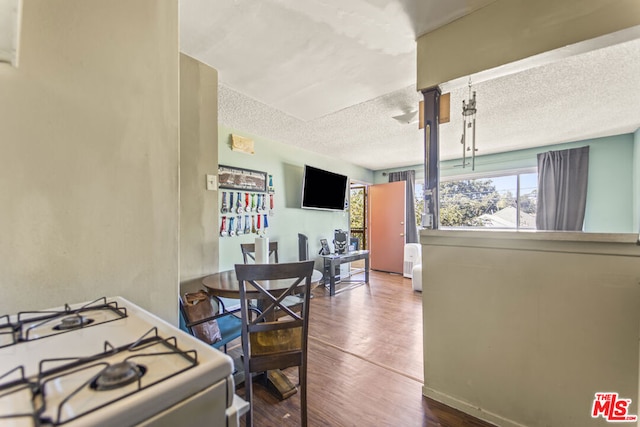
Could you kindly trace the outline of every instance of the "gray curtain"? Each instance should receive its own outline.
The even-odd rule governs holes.
[[[589,154],[589,146],[572,149],[546,152],[538,154],[538,189],[536,225],[538,230],[563,230],[582,231],[585,213],[587,186]]]
[[[416,218],[414,201],[415,183],[415,170],[406,170],[408,171],[393,172],[389,173],[389,182],[406,181],[406,205],[405,210],[406,214],[405,223],[405,239],[406,243],[419,243],[418,230],[416,222]]]

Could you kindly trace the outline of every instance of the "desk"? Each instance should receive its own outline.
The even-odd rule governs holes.
[[[237,278],[235,270],[229,270],[210,275],[203,278],[202,282],[210,294],[220,297],[236,299],[240,298],[239,282]],[[267,381],[272,386],[271,388],[279,399],[285,399],[296,393],[296,388],[281,371],[280,370],[267,372]],[[260,281],[261,285],[267,290],[288,289],[292,282],[289,278],[289,280],[282,280]],[[318,284],[323,277],[321,271],[313,270],[311,281],[313,286]],[[256,298],[260,295],[258,290],[247,287],[246,292],[248,296],[252,296]],[[239,378],[236,383],[240,383]]]
[[[357,251],[348,252],[344,254],[336,254],[324,255],[322,256],[324,264],[324,273],[325,285],[328,276],[330,287],[330,295],[334,296],[336,292],[336,282],[335,271],[336,267],[342,264],[362,259],[365,259],[365,278],[364,283],[369,283],[369,250],[359,250]],[[345,280],[345,282],[350,282],[349,280]]]

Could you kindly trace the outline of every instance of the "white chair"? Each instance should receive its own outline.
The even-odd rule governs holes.
[[[404,257],[403,276],[407,278],[412,278],[412,270],[415,265],[421,264],[421,245],[418,243],[406,243],[404,249]]]
[[[415,291],[422,291],[422,270],[421,263],[422,259],[421,254],[421,245],[417,243],[409,243],[405,244],[404,253],[404,268],[403,273],[404,277],[411,278],[412,280],[412,286]]]
[[[419,264],[413,267],[412,272],[412,286],[414,290],[414,291],[418,291],[422,292],[422,266],[423,265]]]

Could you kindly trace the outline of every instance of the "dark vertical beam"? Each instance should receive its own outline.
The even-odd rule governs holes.
[[[425,228],[438,229],[439,225],[439,196],[438,192],[439,182],[439,135],[438,130],[440,99],[441,91],[437,86],[423,91],[424,99],[424,121],[425,125],[424,148],[425,185],[424,186],[425,216],[422,223]]]

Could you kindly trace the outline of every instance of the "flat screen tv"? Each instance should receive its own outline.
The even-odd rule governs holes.
[[[349,181],[347,176],[327,171],[307,165],[305,165],[304,170],[302,190],[302,208],[344,211],[348,185]]]

